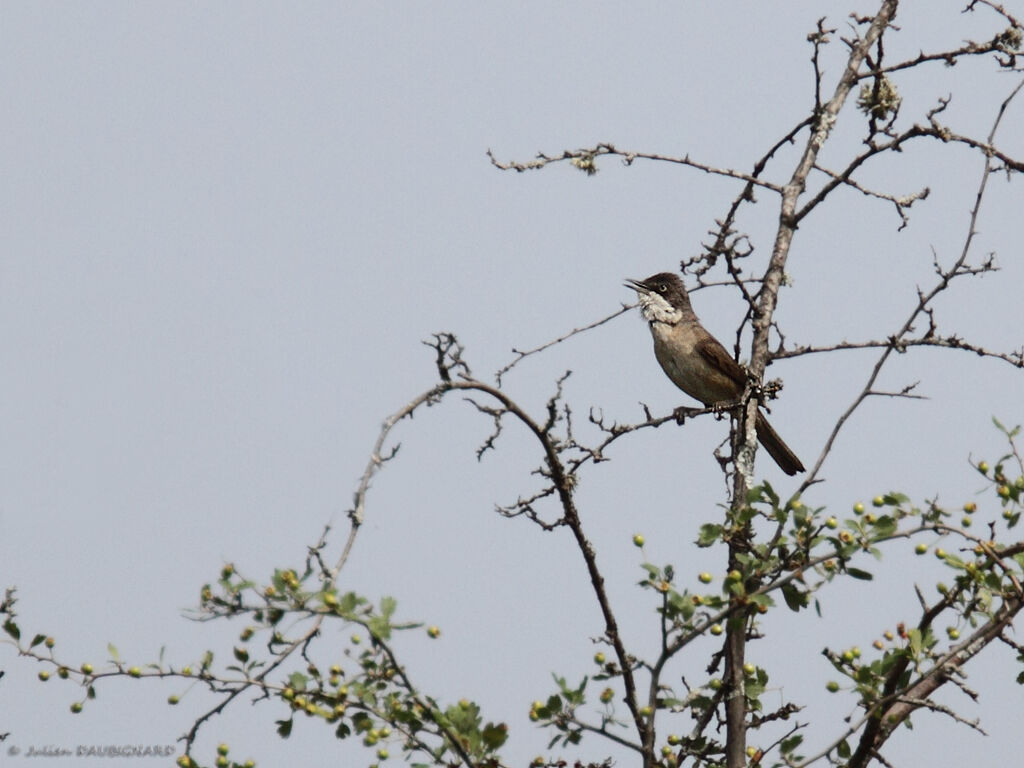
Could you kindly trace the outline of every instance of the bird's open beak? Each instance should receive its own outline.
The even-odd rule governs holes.
[[[647,293],[649,290],[642,281],[635,280],[630,278],[627,278],[624,286],[635,291]]]

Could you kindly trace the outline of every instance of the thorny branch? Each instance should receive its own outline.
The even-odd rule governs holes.
[[[741,187],[699,256],[683,261],[683,271],[695,275],[699,285],[710,285],[704,276],[723,259],[730,284],[737,287],[749,309],[741,329],[750,321],[753,328],[751,371],[756,384],[770,361],[846,349],[882,349],[863,389],[838,419],[814,467],[800,486],[801,493],[813,484],[843,425],[868,396],[914,397],[913,385],[892,393],[874,387],[890,354],[919,346],[959,349],[1024,367],[1024,351],[995,352],[952,335],[939,335],[931,302],[957,278],[996,270],[992,257],[975,266],[967,262],[988,177],[995,172],[1021,172],[1024,164],[994,145],[996,132],[1007,107],[1024,86],[1022,81],[1004,101],[985,142],[960,134],[938,121],[949,100],[940,100],[923,122],[897,131],[898,106],[870,109],[864,148],[837,170],[827,168],[817,159],[854,87],[863,82],[870,98],[878,98],[888,75],[930,63],[954,64],[961,58],[992,54],[1002,69],[1017,71],[1022,35],[1020,22],[991,0],[971,0],[965,11],[982,5],[1000,15],[1010,26],[984,43],[969,42],[950,50],[925,54],[893,64],[883,64],[883,36],[895,17],[898,0],[882,0],[876,15],[856,19],[846,68],[827,99],[821,55],[834,31],[821,19],[808,39],[813,46],[814,107],[745,172],[675,155],[620,150],[610,143],[549,155],[540,153],[531,162],[502,162],[486,152],[495,168],[523,172],[566,161],[592,176],[601,156],[617,156],[628,167],[639,159],[670,163],[741,182]],[[752,602],[798,584],[808,595],[826,582],[808,583],[808,574],[837,558],[835,553],[811,556],[809,547],[746,581],[744,600],[729,600],[717,610],[705,609],[685,628],[661,619],[661,652],[653,664],[640,661],[625,648],[592,544],[584,532],[575,497],[578,473],[586,464],[607,461],[607,448],[626,435],[691,416],[742,411],[733,450],[733,514],[740,510],[752,482],[754,438],[752,417],[762,400],[775,394],[772,382],[753,387],[742,402],[655,416],[643,405],[645,421],[635,424],[607,423],[601,410],[592,407],[587,422],[600,433],[596,445],[584,446],[573,434],[572,412],[562,399],[565,376],[558,379],[543,420],[534,419],[501,389],[504,376],[524,359],[601,326],[632,308],[625,304],[618,311],[539,346],[514,352],[515,358],[497,373],[495,387],[474,378],[453,334],[436,334],[427,344],[434,352],[439,381],[384,420],[348,511],[350,530],[337,561],[330,568],[324,558],[330,524],[307,553],[307,569],[318,574],[325,591],[335,587],[365,518],[366,502],[373,478],[397,454],[400,444],[388,445],[395,427],[422,407],[431,407],[452,392],[465,392],[470,403],[493,420],[494,430],[478,450],[478,457],[493,448],[507,418],[522,424],[538,441],[544,458],[534,473],[542,479],[542,488],[497,511],[508,517],[524,516],[546,530],[569,527],[579,549],[604,621],[603,642],[612,647],[639,745],[602,727],[577,724],[643,754],[645,766],[655,763],[655,720],[640,703],[657,710],[666,662],[720,622],[728,625],[725,646],[713,656],[713,669],[725,662],[726,685],[714,693],[705,709],[693,710],[697,725],[679,752],[677,763],[691,756],[696,766],[723,755],[730,767],[746,766],[745,731],[794,714],[800,708],[785,703],[769,714],[755,715],[747,708],[743,667],[745,642],[757,635]],[[903,196],[871,189],[855,177],[871,159],[903,150],[919,137],[959,144],[982,153],[985,163],[962,252],[948,269],[935,258],[936,283],[928,292],[918,291],[917,302],[903,326],[888,339],[786,347],[784,338],[770,351],[769,334],[791,244],[799,223],[843,185],[893,205],[904,227],[911,206],[928,197],[928,187]],[[803,767],[831,754],[841,742],[861,733],[850,767],[885,761],[878,752],[890,734],[917,709],[930,709],[976,729],[978,725],[929,697],[948,681],[974,696],[956,677],[966,663],[995,639],[1022,651],[1006,632],[1024,605],[1024,592],[1013,566],[1024,544],[1000,548],[982,537],[934,523],[875,538],[873,544],[926,531],[963,535],[1008,584],[1001,604],[970,636],[912,671],[918,676],[905,683],[912,661],[909,652],[888,671],[882,694],[840,738],[816,756],[786,764]],[[272,651],[273,661],[240,681],[205,674],[198,678],[224,699],[196,720],[184,739],[190,748],[201,726],[250,688],[270,692],[269,676],[297,651],[305,659],[328,613],[308,612],[309,630]],[[757,278],[744,277],[743,266],[756,250],[750,238],[736,229],[739,214],[760,189],[779,195],[779,224],[767,269]],[[781,149],[793,145],[806,133],[800,158],[784,183],[765,178]],[[931,607],[923,601],[918,630],[927,631],[943,611],[953,609],[968,587],[960,585]],[[744,522],[730,538],[730,568],[741,568],[740,554],[750,557],[753,533]],[[434,704],[419,695],[389,645],[377,639],[400,683],[428,713]],[[465,766],[473,764],[468,752],[442,721],[434,723]],[[727,735],[724,748],[705,734],[723,710]],[[543,501],[557,504],[558,518],[546,521],[536,508]],[[812,171],[827,177],[821,188],[804,198]],[[640,694],[638,672],[651,676],[646,697]],[[781,523],[766,551],[776,551],[782,531]],[[231,615],[267,607],[231,606]],[[915,336],[914,325],[927,318],[928,330]],[[824,523],[817,524],[813,537],[824,536]],[[14,604],[10,592],[0,613]],[[159,670],[154,677],[179,675]]]
[[[985,44],[970,43],[938,54],[921,54],[917,59],[884,66],[883,33],[894,18],[897,1],[886,0],[874,16],[855,19],[867,27],[862,37],[845,41],[851,49],[847,67],[828,102],[822,96],[823,71],[818,59],[832,32],[820,19],[817,32],[808,37],[814,45],[815,107],[812,117],[802,122],[766,153],[749,174],[682,157],[619,151],[610,143],[550,156],[542,153],[529,163],[499,162],[489,153],[495,167],[522,172],[566,160],[592,176],[599,156],[621,155],[628,166],[637,158],[676,163],[744,182],[744,186],[719,224],[714,240],[701,255],[683,262],[683,271],[697,275],[699,285],[720,255],[725,259],[727,272],[750,306],[754,332],[751,368],[756,381],[770,360],[839,349],[880,348],[883,352],[862,392],[851,407],[840,416],[818,462],[799,489],[803,491],[814,481],[838,431],[856,407],[868,396],[916,397],[913,384],[893,393],[875,388],[878,374],[891,353],[917,346],[932,346],[967,351],[1024,367],[1024,352],[995,352],[954,335],[939,335],[930,302],[957,277],[983,274],[996,268],[990,258],[977,267],[966,263],[987,176],[998,169],[1009,173],[1024,170],[1024,165],[993,144],[1000,118],[1019,88],[1005,101],[986,142],[958,134],[937,120],[949,101],[943,100],[927,114],[927,121],[897,132],[898,100],[891,105],[891,114],[875,106],[868,111],[869,130],[864,149],[838,171],[825,168],[817,159],[848,96],[859,82],[872,78],[866,103],[882,94],[885,75],[931,61],[954,63],[961,57],[996,52],[1000,66],[1013,69],[1020,44],[1020,25],[997,4],[980,2],[1009,20],[1011,27]],[[981,152],[986,159],[984,176],[971,217],[970,231],[960,258],[949,269],[941,267],[936,257],[937,284],[927,294],[919,291],[917,304],[904,326],[887,340],[786,348],[783,339],[775,351],[769,351],[768,336],[789,249],[798,224],[843,185],[893,205],[904,228],[912,205],[928,197],[928,187],[911,194],[897,195],[868,188],[855,177],[870,159],[901,150],[918,137],[960,144]],[[733,227],[739,208],[752,199],[755,188],[777,192],[781,198],[780,224],[769,263],[756,296],[748,294],[739,261],[753,255],[754,245]],[[744,765],[742,679],[737,670],[743,661],[742,630],[734,630],[726,653],[732,664],[730,686],[734,689],[725,710],[730,724],[728,764]],[[766,180],[762,174],[780,146],[794,142],[805,127],[810,129],[803,155],[785,185]],[[587,461],[602,462],[606,447],[620,436],[647,426],[658,426],[669,418],[651,419],[641,425],[606,424],[600,411],[591,409],[590,421],[605,433],[604,441],[590,450],[573,445],[582,452],[572,472]],[[733,455],[737,467],[734,499],[742,499],[750,482],[752,463],[734,444]],[[920,689],[893,699],[895,706],[939,708],[928,699],[929,690]],[[758,405],[752,403],[746,419],[740,419],[740,440],[751,453],[754,445],[751,416]],[[812,170],[824,174],[828,180],[807,199],[802,199]],[[923,335],[913,336],[914,323],[926,316],[930,327]],[[879,742],[870,747],[869,758],[884,761],[878,752]],[[936,687],[950,678],[936,675]]]
[[[993,168],[992,155],[986,153],[977,193],[970,213],[968,228],[960,254],[949,268],[944,268],[935,260],[936,282],[927,293],[918,290],[918,300],[900,329],[882,346],[882,350],[860,392],[837,420],[820,453],[817,461],[801,484],[801,492],[813,483],[830,452],[839,432],[856,409],[875,393],[874,388],[883,367],[893,352],[900,352],[908,346],[941,346],[971,350],[976,353],[1001,359],[1021,368],[1021,355],[1017,353],[991,353],[975,345],[966,345],[952,336],[942,339],[936,336],[930,306],[935,297],[947,289],[955,278],[984,273],[996,269],[990,257],[979,266],[972,266],[967,262],[977,230],[977,223],[987,184]],[[991,145],[1008,105],[1020,92],[1024,84],[1023,79],[1001,104],[987,139],[987,145]],[[906,339],[923,314],[930,319],[929,331],[920,339]]]

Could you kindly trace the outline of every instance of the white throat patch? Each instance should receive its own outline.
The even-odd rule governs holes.
[[[642,316],[649,322],[656,322],[674,324],[680,320],[682,315],[681,311],[675,308],[663,297],[657,293],[653,292],[637,291]]]

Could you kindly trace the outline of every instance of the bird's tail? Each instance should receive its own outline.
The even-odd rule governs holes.
[[[806,470],[799,459],[775,431],[762,413],[758,411],[755,423],[756,434],[759,441],[783,472],[790,476]]]

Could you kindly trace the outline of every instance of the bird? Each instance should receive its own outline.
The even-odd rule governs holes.
[[[747,375],[744,369],[701,324],[694,311],[682,279],[673,273],[662,272],[642,280],[627,279],[626,287],[637,291],[642,316],[648,322],[653,339],[656,358],[667,376],[679,389],[709,407],[725,403],[734,403],[742,397],[746,387]],[[791,476],[806,470],[800,460],[771,426],[762,411],[758,410],[755,422],[756,435],[760,443],[784,473]]]

